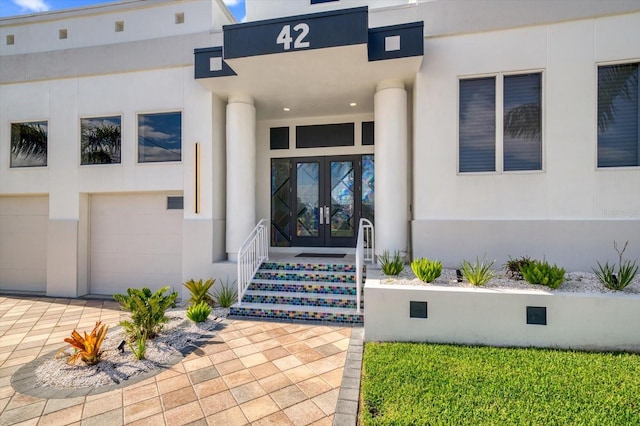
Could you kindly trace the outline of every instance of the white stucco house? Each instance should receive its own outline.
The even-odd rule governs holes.
[[[353,251],[359,217],[370,218],[375,224],[376,252],[401,250],[411,257],[433,257],[454,268],[464,258],[486,255],[501,264],[510,256],[542,257],[571,271],[590,270],[597,260],[614,260],[613,241],[630,241],[626,256],[640,259],[640,2],[636,0],[481,1],[427,0],[246,0],[247,22],[237,23],[220,0],[125,0],[103,5],[0,19],[0,290],[72,297],[114,294],[132,286],[175,286],[191,278],[233,276],[239,247],[261,217],[270,221],[270,251],[283,253]]]

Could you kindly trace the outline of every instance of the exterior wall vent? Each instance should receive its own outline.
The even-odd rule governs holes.
[[[168,197],[167,198],[167,210],[183,210],[184,208],[184,198],[181,196],[170,196]]]
[[[115,32],[123,32],[124,30],[124,21],[116,21],[115,24]]]
[[[183,24],[185,21],[185,17],[183,12],[180,12],[175,14],[175,24]]]
[[[6,36],[6,45],[14,45],[15,43],[15,36],[12,34]]]
[[[68,37],[68,33],[67,29],[60,29],[59,32],[59,39],[67,39]]]

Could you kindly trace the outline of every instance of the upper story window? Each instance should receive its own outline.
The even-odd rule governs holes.
[[[121,161],[121,116],[113,116],[107,117],[85,118],[81,119],[81,165],[98,164],[119,164]]]
[[[640,166],[640,129],[639,124],[640,118],[638,73],[639,63],[598,66],[598,139],[597,162],[598,167],[613,167]]]
[[[10,168],[47,166],[48,134],[48,121],[35,121],[37,122],[11,123],[11,147]]]
[[[459,172],[481,172],[542,170],[542,73],[537,73],[512,75],[501,75],[489,77],[465,79],[459,81]],[[503,156],[495,155],[499,148]],[[502,131],[497,131],[501,122]]]
[[[328,3],[333,2],[337,2],[340,0],[310,0],[310,2],[312,5],[315,4]]]
[[[181,161],[182,125],[181,112],[166,112],[168,113],[142,114],[138,115],[138,163],[153,162],[162,162]]]

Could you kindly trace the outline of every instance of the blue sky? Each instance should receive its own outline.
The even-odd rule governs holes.
[[[23,0],[0,0],[0,17],[20,15],[46,11],[79,7],[89,5],[113,2],[115,0]],[[223,0],[238,21],[244,20],[245,12],[244,0]]]

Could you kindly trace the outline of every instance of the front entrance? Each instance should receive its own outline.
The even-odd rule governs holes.
[[[366,217],[373,221],[373,155],[352,155],[333,157],[309,157],[272,160],[272,246],[311,247],[355,247],[359,218]]]

